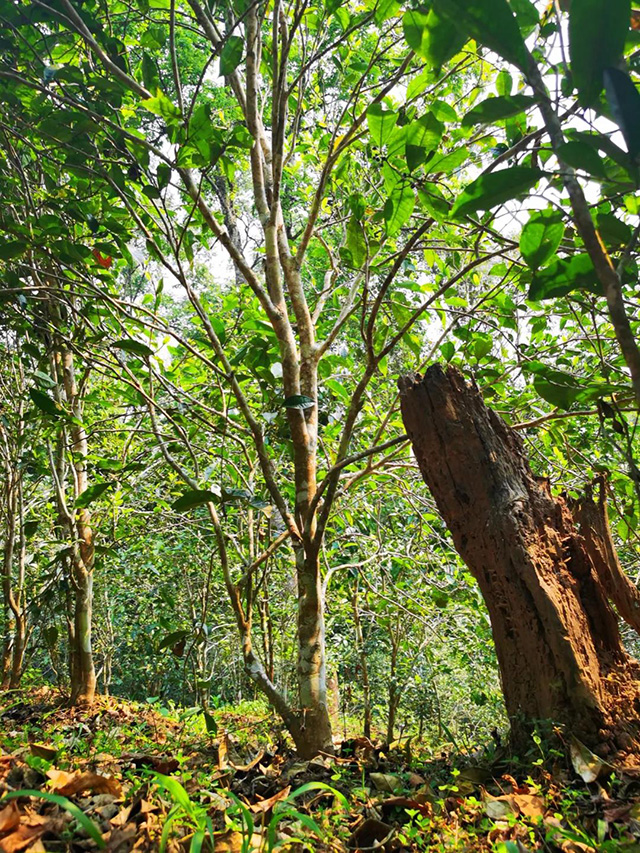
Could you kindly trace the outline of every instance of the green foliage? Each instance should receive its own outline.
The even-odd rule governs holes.
[[[488,210],[524,194],[539,182],[544,175],[541,170],[523,166],[495,171],[482,175],[466,187],[456,200],[452,210],[452,216],[465,216],[480,210]]]
[[[617,65],[622,55],[631,15],[631,0],[614,0],[610,3],[603,0],[578,0],[571,4],[569,19],[569,40],[572,76],[579,94],[580,102],[586,106],[592,106],[602,91],[604,83],[603,76],[605,68]]]

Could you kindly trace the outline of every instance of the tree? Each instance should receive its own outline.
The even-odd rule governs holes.
[[[31,131],[21,141],[76,178],[79,195],[98,191],[111,211],[88,222],[112,242],[97,249],[101,256],[129,255],[117,218],[135,223],[155,261],[185,290],[201,338],[180,338],[180,358],[203,374],[208,396],[192,390],[189,397],[199,408],[200,429],[206,411],[211,439],[243,442],[250,489],[232,483],[232,468],[222,468],[223,483],[208,484],[194,462],[192,425],[185,426],[170,410],[185,388],[176,389],[150,343],[137,336],[144,328],[168,328],[156,314],[129,308],[128,343],[113,336],[112,306],[91,306],[92,322],[109,328],[111,346],[125,351],[121,366],[129,383],[145,401],[156,440],[166,462],[188,488],[177,508],[205,504],[241,641],[246,671],[282,715],[303,755],[331,748],[325,669],[324,610],[319,555],[345,471],[376,454],[393,454],[404,438],[383,439],[391,419],[376,411],[367,397],[385,376],[389,358],[398,346],[420,347],[412,331],[434,301],[488,257],[484,251],[434,281],[432,269],[442,242],[430,194],[425,192],[426,212],[415,211],[416,187],[443,138],[444,123],[454,111],[430,89],[433,107],[423,106],[424,80],[400,106],[395,93],[415,76],[414,54],[402,50],[395,4],[368,4],[360,11],[336,4],[302,3],[287,8],[278,2],[205,7],[194,1],[155,13],[144,3],[131,16],[118,6],[103,2],[92,9],[65,0],[60,4],[40,3],[25,13],[6,3],[1,12],[12,35],[11,66],[0,70],[6,95]],[[298,697],[287,703],[254,650],[252,636],[253,587],[264,558],[288,541],[295,557],[297,591]],[[198,244],[212,240],[233,264],[235,288],[213,303],[199,293],[189,268]],[[261,487],[283,522],[259,552],[262,520],[249,509],[244,527],[238,513],[226,509]],[[344,421],[324,430],[328,460],[318,463],[321,404],[328,394],[339,398]],[[264,395],[259,379],[287,416],[275,446],[261,412]],[[345,384],[335,374],[338,344],[351,346],[358,368]],[[382,178],[372,172],[354,193],[355,178],[369,158],[380,158]],[[255,334],[241,355],[235,323],[251,324]],[[56,32],[57,45],[40,77],[48,32]],[[211,81],[211,59],[218,60],[222,80]],[[455,168],[459,153],[447,162],[443,151],[440,169]],[[240,544],[240,560],[229,551],[229,542]],[[30,33],[28,50],[15,34]],[[420,261],[415,252],[434,246]],[[249,192],[255,215],[243,201]],[[225,106],[221,125],[217,105]],[[175,437],[166,441],[165,426]]]

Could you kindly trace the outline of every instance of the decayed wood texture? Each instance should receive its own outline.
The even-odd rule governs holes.
[[[628,746],[637,739],[635,722],[638,715],[638,666],[622,647],[616,615],[608,600],[609,583],[604,584],[591,556],[592,542],[579,534],[566,501],[552,497],[547,485],[533,476],[520,437],[486,406],[478,389],[467,384],[457,370],[434,365],[422,377],[410,376],[400,379],[402,414],[421,471],[452,534],[456,548],[478,582],[490,615],[506,704],[516,740],[528,729],[531,721],[545,719],[567,724],[576,735],[602,752]],[[605,548],[600,548],[600,555],[617,577]]]

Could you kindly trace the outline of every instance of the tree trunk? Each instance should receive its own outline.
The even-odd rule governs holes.
[[[565,500],[552,497],[547,483],[533,477],[519,436],[485,405],[477,387],[467,385],[457,370],[433,365],[423,377],[410,376],[400,379],[402,414],[421,471],[452,534],[455,546],[478,582],[489,611],[507,711],[515,741],[523,744],[533,722],[545,719],[564,724],[591,748],[603,753],[637,744],[638,692],[638,666],[622,647],[616,615],[607,599],[611,591],[604,573],[614,571],[612,556],[603,550],[597,558],[590,539],[579,534]]]
[[[92,625],[93,577],[92,572],[76,572],[76,588],[74,604],[74,666],[72,671],[71,690],[71,705],[85,705],[90,704],[94,701],[96,688],[96,677],[92,651]]]
[[[7,689],[11,686],[12,662],[15,658],[16,624],[16,617],[19,613],[14,594],[12,577],[16,531],[17,501],[17,492],[15,482],[7,471],[5,491],[6,508],[5,538],[2,561],[2,583],[3,601],[5,622],[4,627],[4,641],[2,659],[2,678],[1,689]]]
[[[371,739],[371,720],[372,716],[370,683],[368,669],[368,662],[360,616],[358,596],[358,583],[356,579],[352,600],[356,646],[359,662],[363,695],[363,735],[367,738]]]
[[[320,570],[317,551],[310,548],[306,554],[302,547],[295,548],[298,586],[298,657],[297,668],[300,708],[299,717],[299,731],[293,735],[301,758],[312,757],[320,752],[333,752],[332,732],[328,708],[325,659],[324,606]]]

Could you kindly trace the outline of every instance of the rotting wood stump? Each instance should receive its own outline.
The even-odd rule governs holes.
[[[575,519],[565,499],[552,497],[548,483],[533,476],[520,436],[485,404],[477,387],[466,383],[459,371],[433,364],[423,377],[413,374],[399,379],[402,414],[420,470],[453,537],[454,545],[480,586],[490,616],[506,705],[515,742],[523,745],[534,724],[543,720],[561,724],[599,754],[639,749],[640,668],[622,646],[613,600],[621,616],[637,629],[640,622],[638,593],[620,569],[608,526],[604,498],[597,503],[589,496],[574,506]],[[575,523],[585,526],[583,536]]]

